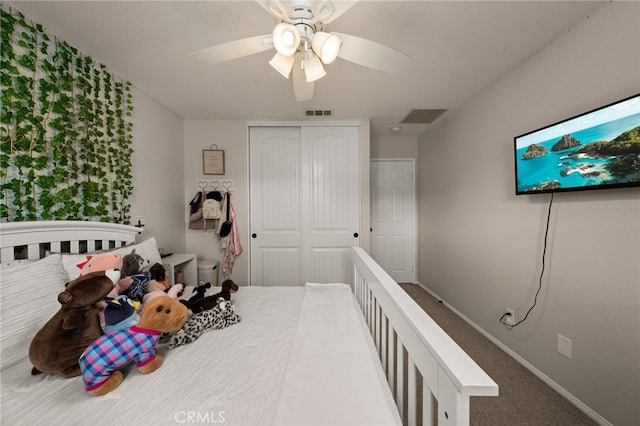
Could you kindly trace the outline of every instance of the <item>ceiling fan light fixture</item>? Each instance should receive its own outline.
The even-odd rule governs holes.
[[[280,23],[273,29],[273,40],[274,46],[278,53],[285,56],[293,56],[297,50],[300,42],[300,34],[296,28],[293,25],[285,23]]]
[[[314,34],[312,41],[312,49],[320,58],[324,64],[330,64],[337,58],[341,45],[341,40],[336,34],[319,31]]]
[[[304,70],[306,81],[307,83],[313,82],[325,76],[326,73],[318,56],[313,54],[304,60]]]
[[[269,62],[269,64],[276,70],[284,77],[288,79],[294,64],[294,56],[285,56],[281,54],[277,52]]]

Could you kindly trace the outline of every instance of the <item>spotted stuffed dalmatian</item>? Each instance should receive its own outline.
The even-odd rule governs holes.
[[[228,301],[221,297],[217,299],[217,305],[210,309],[195,314],[191,314],[181,329],[174,334],[170,336],[168,344],[169,348],[173,348],[190,343],[196,340],[205,332],[210,329],[221,329],[240,322],[240,317],[235,311],[235,307]]]

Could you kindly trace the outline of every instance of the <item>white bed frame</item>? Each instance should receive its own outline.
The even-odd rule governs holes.
[[[75,221],[67,220],[63,221],[36,221],[0,223],[0,262],[9,262],[16,259],[16,249],[27,247],[26,260],[37,260],[41,258],[44,249],[54,253],[72,253],[91,252],[95,251],[97,246],[104,249],[121,247],[135,242],[136,235],[141,234],[141,229],[133,226],[101,222]],[[64,243],[68,243],[69,247],[65,247]]]
[[[498,386],[414,301],[362,248],[353,248],[354,278],[354,292],[370,330],[401,417],[406,412],[407,425],[417,425],[419,407],[422,407],[423,424],[431,426],[433,417],[432,395],[437,401],[437,425],[467,425],[470,421],[470,396],[498,396]],[[96,222],[70,221],[40,221],[30,222],[0,223],[0,261],[4,263],[15,260],[16,248],[26,249],[26,257],[32,261],[41,258],[46,251],[59,252],[65,247],[69,253],[92,252],[98,245],[102,248],[115,248],[135,242],[135,237],[142,231],[133,226]],[[417,386],[418,377],[422,377],[422,400],[418,401],[419,390]]]
[[[401,416],[407,406],[406,418],[409,426],[416,425],[418,420],[418,407],[422,407],[423,425],[431,425],[433,417],[432,395],[437,401],[437,425],[468,425],[470,421],[470,396],[498,396],[498,386],[419,306],[362,248],[355,247],[353,252],[354,274],[354,291],[371,332],[384,370]],[[417,377],[422,376],[422,401],[418,401]],[[407,366],[403,365],[405,349],[407,353]],[[405,388],[407,392],[405,401]]]

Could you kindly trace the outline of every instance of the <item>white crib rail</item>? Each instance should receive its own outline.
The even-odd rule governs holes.
[[[370,329],[401,416],[406,404],[408,425],[415,425],[417,421],[418,396],[417,383],[418,374],[422,375],[422,412],[423,424],[432,425],[432,394],[438,402],[438,425],[468,425],[470,420],[470,396],[498,396],[498,386],[417,304],[362,248],[354,247],[354,292]],[[407,353],[407,384],[404,383],[404,349]],[[403,394],[406,385],[408,396]]]

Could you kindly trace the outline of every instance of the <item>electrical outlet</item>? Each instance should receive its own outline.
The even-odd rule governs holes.
[[[562,355],[569,359],[572,359],[572,341],[566,337],[560,334],[557,334],[557,351]]]
[[[504,323],[509,326],[513,326],[515,323],[515,315],[513,310],[509,308],[507,308],[506,313],[504,320]]]

